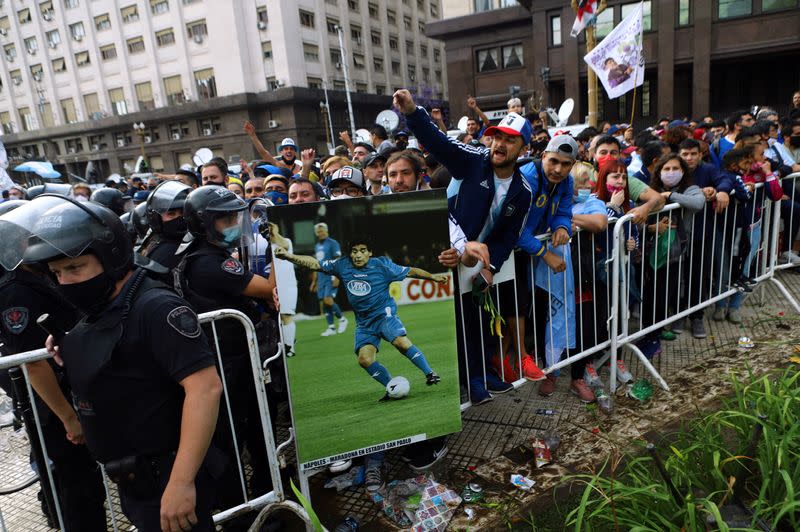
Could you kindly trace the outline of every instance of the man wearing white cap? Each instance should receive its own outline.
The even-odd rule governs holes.
[[[283,139],[278,148],[280,155],[275,159],[279,164],[289,169],[293,175],[301,172],[302,166],[298,163],[296,159],[298,148],[293,139],[288,137]]]

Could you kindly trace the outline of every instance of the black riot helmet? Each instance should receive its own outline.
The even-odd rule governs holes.
[[[146,214],[149,225],[154,233],[176,238],[182,238],[186,231],[186,222],[182,216],[168,222],[162,221],[162,215],[172,210],[183,210],[187,197],[193,188],[178,181],[165,181],[158,185],[149,196],[146,202]]]
[[[91,194],[90,201],[102,205],[114,212],[118,217],[133,209],[132,198],[113,188],[102,188],[96,190]]]
[[[133,267],[133,247],[123,224],[113,212],[99,204],[78,202],[71,198],[57,195],[44,194],[0,217],[0,231],[6,244],[0,248],[0,263],[5,269],[13,270],[20,264],[46,263],[64,257],[75,257],[90,253],[95,255],[108,275],[115,281],[122,279]]]
[[[131,242],[135,244],[138,238],[132,219],[132,215],[133,211],[124,214],[120,216],[120,220],[123,224],[129,237],[131,240]]]
[[[184,208],[184,216],[186,220],[189,232],[194,236],[206,239],[210,243],[227,247],[233,244],[232,239],[216,228],[215,220],[238,213],[237,222],[241,229],[246,221],[249,226],[249,220],[245,220],[243,213],[247,208],[247,203],[225,187],[214,185],[206,185],[193,190],[187,197]],[[246,231],[240,230],[239,237],[243,234],[251,234],[252,230],[249,227]],[[231,228],[235,224],[231,222]]]
[[[137,235],[140,239],[144,239],[148,232],[149,228],[149,224],[146,213],[147,203],[139,203],[131,212],[131,223]]]

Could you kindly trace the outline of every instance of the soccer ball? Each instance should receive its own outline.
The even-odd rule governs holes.
[[[401,399],[407,396],[410,390],[410,383],[405,377],[399,376],[391,379],[386,386],[386,392],[391,399]]]

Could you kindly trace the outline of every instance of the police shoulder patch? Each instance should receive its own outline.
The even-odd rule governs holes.
[[[167,323],[179,333],[188,338],[196,338],[200,336],[201,330],[198,318],[192,309],[185,305],[173,309],[167,316]]]
[[[27,327],[29,320],[29,310],[24,307],[14,307],[6,309],[2,313],[2,322],[6,329],[12,334],[21,334]]]
[[[236,275],[241,275],[245,272],[243,266],[237,259],[229,258],[222,262],[222,267],[223,271]]]

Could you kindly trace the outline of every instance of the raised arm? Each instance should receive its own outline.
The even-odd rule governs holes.
[[[437,108],[433,108],[431,111],[431,117],[441,132],[447,133],[447,129],[445,124],[443,120],[443,116],[441,110]]]
[[[408,277],[417,279],[430,280],[434,281],[438,283],[444,283],[448,281],[448,274],[432,274],[424,270],[419,268],[411,267],[407,276]]]
[[[290,253],[285,249],[277,246],[274,252],[275,257],[286,260],[298,266],[309,269],[313,271],[321,271],[321,264],[315,257],[300,255],[295,255]]]
[[[468,107],[472,109],[477,115],[481,121],[484,128],[490,126],[490,121],[488,117],[479,107],[475,98],[470,96],[467,101]]]
[[[348,154],[352,157],[354,150],[354,145],[350,136],[349,132],[343,131],[338,134],[340,139],[348,149]]]
[[[244,125],[244,131],[248,136],[257,152],[262,159],[270,164],[278,166],[278,162],[270,152],[266,149],[258,138],[256,134],[254,125],[248,120]]]

